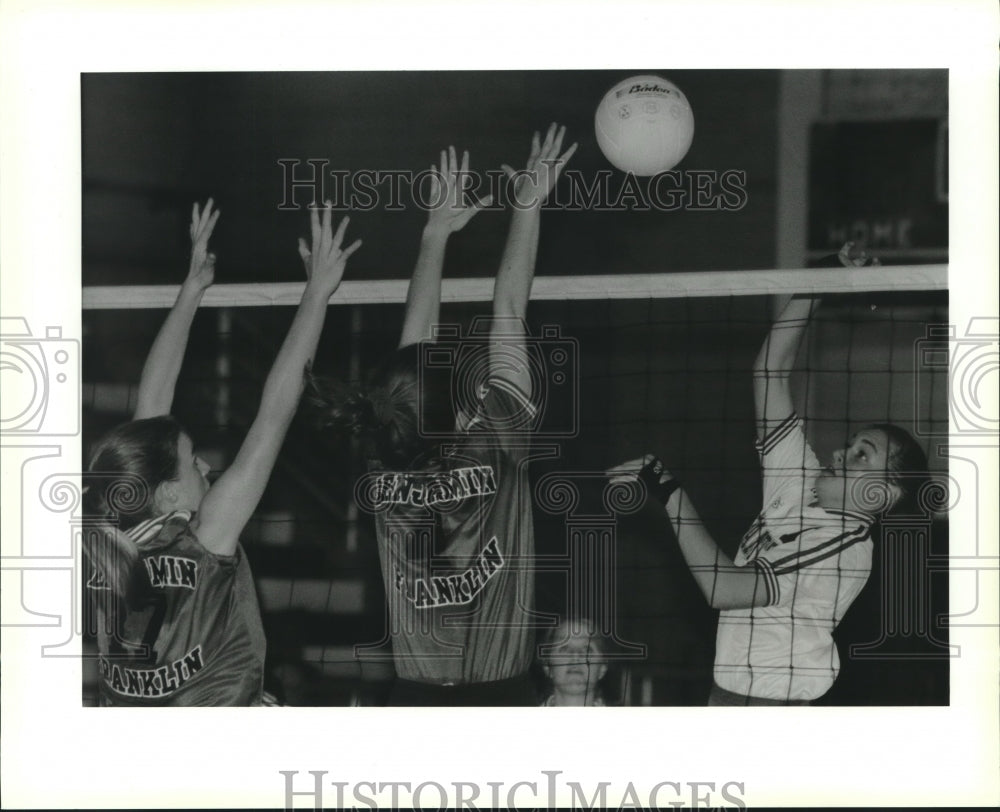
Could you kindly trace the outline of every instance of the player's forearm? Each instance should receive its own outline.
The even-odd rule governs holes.
[[[710,607],[718,609],[736,608],[754,605],[753,595],[756,571],[736,567],[731,558],[721,550],[706,528],[686,493],[679,488],[667,499],[666,510],[682,554],[696,582]]]
[[[789,300],[773,324],[759,352],[754,365],[754,375],[788,376],[793,368],[800,345],[812,314],[820,302],[816,297],[796,297]]]
[[[699,515],[682,489],[678,489],[670,495],[665,506],[683,556],[707,602],[714,609],[743,609],[765,605],[768,601],[768,594],[755,567],[737,567],[731,558],[719,547],[704,525]]]
[[[429,337],[432,326],[438,323],[439,317],[441,293],[441,282],[446,249],[449,233],[447,229],[428,225],[424,229],[416,263],[408,288],[403,328],[399,347],[415,343]]]
[[[515,209],[494,287],[493,308],[494,316],[513,316],[523,318],[526,312],[534,275],[540,227],[540,209],[536,206],[525,210]]]
[[[136,419],[168,414],[171,409],[176,383],[186,350],[191,326],[204,293],[204,288],[186,281],[181,287],[178,297],[156,337],[145,362],[139,385]]]
[[[304,370],[314,356],[330,295],[329,287],[322,287],[309,282],[290,329],[266,380],[259,410],[233,463],[212,487],[203,500],[199,512],[199,536],[206,548],[219,555],[231,555],[236,547],[240,532],[256,508],[265,488],[301,396],[304,380]]]
[[[727,564],[732,567],[732,561],[720,550],[714,540],[709,534],[687,495],[682,489],[677,489],[667,501],[666,511],[682,554],[707,602],[714,606],[718,585],[718,568]]]
[[[290,422],[299,402],[304,384],[304,371],[313,361],[326,314],[330,293],[309,283],[291,326],[266,380],[257,419],[279,430]]]

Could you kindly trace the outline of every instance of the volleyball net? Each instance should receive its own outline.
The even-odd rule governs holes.
[[[864,423],[895,423],[911,432],[927,451],[932,471],[948,470],[935,442],[948,433],[948,362],[943,327],[948,321],[946,265],[835,269],[759,270],[612,276],[539,276],[534,283],[528,320],[534,342],[560,347],[566,362],[542,372],[543,413],[537,442],[547,450],[531,467],[537,555],[535,609],[547,618],[583,614],[612,627],[608,656],[620,666],[619,694],[631,704],[702,704],[711,673],[716,622],[661,525],[644,513],[620,515],[607,503],[601,471],[623,461],[654,452],[682,480],[713,535],[730,555],[761,507],[760,461],[756,453],[751,368],[774,315],[774,296],[821,295],[823,303],[812,319],[793,381],[797,410],[805,419],[807,438],[823,460]],[[350,444],[323,437],[302,418],[293,425],[261,505],[242,538],[255,575],[267,632],[269,675],[291,705],[375,704],[393,674],[385,593],[372,520],[354,501],[354,481],[365,471]],[[292,318],[303,284],[213,285],[195,319],[174,410],[215,472],[230,464],[254,416],[264,380]],[[84,450],[108,428],[131,417],[144,356],[178,291],[176,285],[83,288]],[[332,299],[314,370],[345,381],[361,381],[398,343],[408,281],[345,281]],[[445,279],[441,320],[459,330],[489,311],[493,279]],[[554,501],[547,485],[557,479],[574,490],[572,503]],[[854,643],[866,645],[879,629],[863,627]]]

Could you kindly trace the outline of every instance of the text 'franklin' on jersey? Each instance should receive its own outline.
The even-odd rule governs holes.
[[[412,587],[407,586],[405,576],[397,568],[395,572],[395,585],[397,590],[418,609],[467,604],[473,600],[500,569],[506,564],[499,547],[497,538],[494,536],[486,545],[466,569],[460,573],[435,575],[415,578]]]

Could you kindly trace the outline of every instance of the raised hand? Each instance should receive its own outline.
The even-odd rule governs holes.
[[[220,210],[213,211],[213,198],[208,198],[204,210],[200,210],[197,202],[193,203],[192,218],[189,230],[192,248],[187,282],[202,290],[210,286],[214,282],[215,254],[208,251],[208,243],[220,214]]]
[[[665,505],[670,495],[679,487],[679,483],[658,458],[653,455],[648,454],[643,457],[623,463],[606,471],[612,482],[633,481],[637,479],[642,482],[648,495]]]
[[[479,201],[467,199],[464,182],[465,178],[469,177],[469,155],[467,150],[463,152],[461,164],[459,165],[454,147],[450,146],[447,151],[442,150],[440,154],[440,172],[436,166],[432,165],[430,197],[431,207],[428,216],[427,228],[446,234],[456,232],[462,229],[475,214],[492,202],[491,195]]]
[[[852,240],[844,244],[838,253],[838,258],[844,267],[878,266],[881,264],[878,258],[870,255],[866,250],[856,250],[856,245]]]
[[[204,497],[198,512],[198,536],[203,545],[218,555],[232,555],[237,548],[240,533],[255,510],[271,476],[277,457],[302,395],[306,370],[311,367],[328,308],[328,300],[340,283],[347,260],[361,244],[359,239],[345,249],[340,248],[349,219],[345,216],[334,233],[332,229],[332,204],[326,202],[321,215],[317,207],[311,209],[311,245],[299,239],[299,250],[308,278],[302,299],[264,385],[259,408],[245,440],[231,465],[212,486]]]
[[[304,239],[299,238],[298,249],[304,265],[308,282],[308,286],[329,296],[333,294],[339,285],[348,259],[362,244],[360,238],[343,250],[341,246],[350,217],[345,216],[341,221],[335,233],[331,230],[332,204],[327,200],[322,210],[322,219],[317,208],[312,208],[310,213],[311,231],[311,249]]]
[[[133,416],[135,420],[170,414],[176,383],[188,342],[191,324],[205,291],[214,281],[215,255],[208,251],[208,243],[220,214],[218,210],[213,211],[213,201],[210,197],[202,211],[196,201],[193,205],[191,223],[189,229],[192,249],[188,273],[178,293],[178,297],[158,333],[145,362],[139,384],[136,409]]]
[[[565,127],[551,123],[543,143],[538,132],[533,133],[531,152],[525,169],[517,171],[505,164],[501,167],[513,184],[513,204],[520,209],[528,209],[540,206],[544,203],[558,179],[560,173],[577,149],[577,144],[573,143],[564,153],[560,154],[565,133]]]

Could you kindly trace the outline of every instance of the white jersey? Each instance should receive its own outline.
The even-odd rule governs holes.
[[[871,518],[861,513],[827,510],[815,505],[816,495],[813,486],[821,469],[815,454],[806,443],[800,419],[793,413],[757,444],[763,471],[763,510],[744,536],[734,562],[738,566],[757,566],[767,591],[767,605],[720,612],[713,679],[720,687],[742,695],[781,700],[813,700],[823,695],[833,685],[841,663],[831,634],[868,579],[872,559]]]

